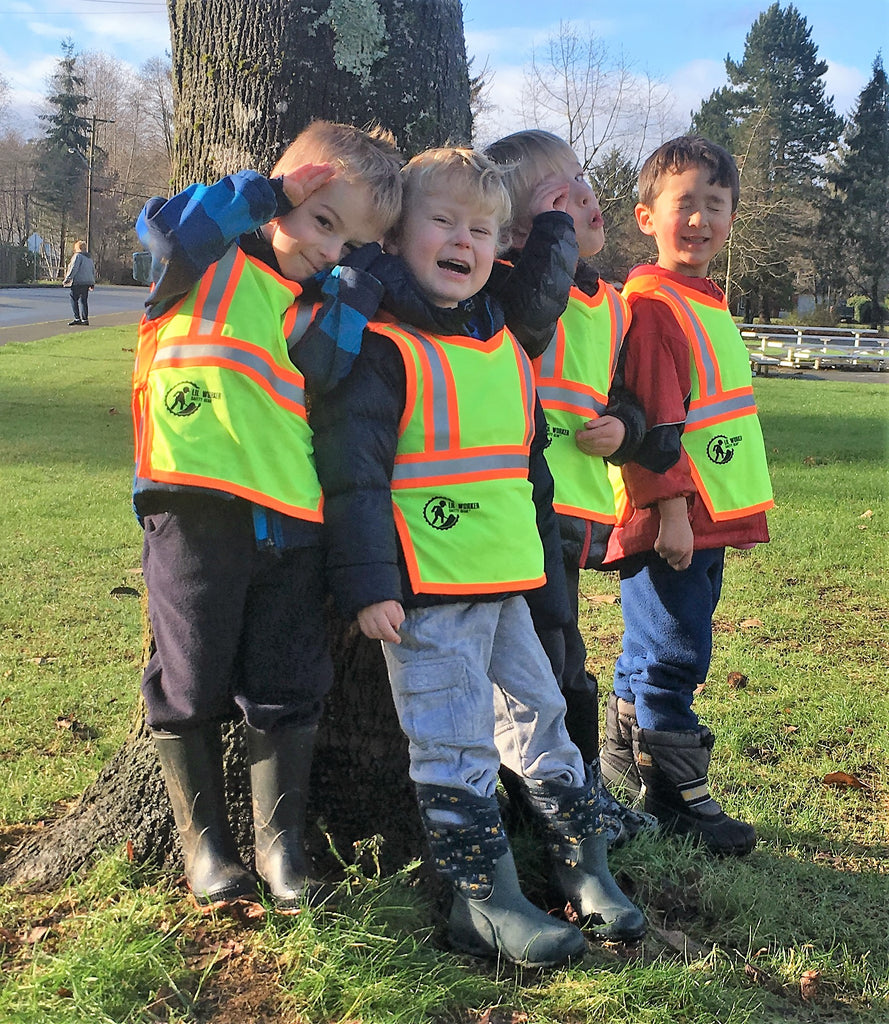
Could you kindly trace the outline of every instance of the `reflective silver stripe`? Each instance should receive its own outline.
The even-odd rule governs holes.
[[[294,382],[282,379],[268,363],[256,354],[221,344],[208,343],[175,345],[160,348],[154,366],[163,366],[166,361],[181,359],[190,361],[195,360],[203,364],[224,359],[229,362],[240,364],[265,380],[273,393],[285,400],[301,406],[305,404],[305,389]]]
[[[451,457],[402,461],[400,457],[396,457],[392,481],[411,480],[428,477],[442,477],[484,473],[488,474],[506,470],[521,470],[527,474],[529,461],[528,454],[524,452],[492,453],[474,455],[459,451]]]
[[[597,398],[593,395],[584,393],[554,384],[538,384],[537,392],[545,408],[550,407],[557,403],[561,405],[570,405],[582,415],[586,413],[598,416],[604,412],[606,403]]]
[[[626,316],[618,292],[606,289],[606,295],[611,311],[611,320],[613,327],[613,348],[611,370],[609,381],[613,376],[616,370],[622,342],[627,329]]]
[[[199,310],[199,317],[195,318],[197,327],[195,334],[204,335],[210,334],[218,330],[218,323],[221,318],[219,312],[223,297],[229,284],[235,261],[239,251],[237,244],[231,245],[224,255],[217,263],[214,268],[209,290]]]
[[[539,376],[542,378],[551,378],[555,376],[555,372],[558,349],[558,322],[550,341],[545,350],[540,358],[540,365]]]
[[[535,429],[533,406],[535,391],[535,383],[533,366],[530,360],[514,339],[512,339],[520,373],[523,381],[523,397],[525,398],[528,415],[528,419],[525,443],[530,445]]]
[[[314,310],[312,305],[308,303],[300,303],[297,307],[297,315],[292,329],[287,336],[286,340],[288,351],[292,350],[303,338],[309,325],[312,321],[314,314]]]
[[[695,333],[697,340],[697,348],[704,373],[704,378],[702,390],[702,394],[713,394],[716,390],[717,368],[709,353],[706,334],[696,315],[688,302],[683,296],[668,285],[660,284],[660,290],[675,300],[686,313]]]
[[[716,402],[709,402],[703,405],[696,402],[691,402],[685,425],[715,418],[735,418],[743,414],[753,414],[756,410],[754,396],[748,393],[740,395],[728,397]]]
[[[436,346],[427,338],[405,324],[398,324],[397,329],[415,339],[426,354],[430,368],[432,389],[432,451],[447,451],[451,443],[451,427],[447,399],[448,394],[447,379],[441,354]],[[418,376],[422,378],[422,370]],[[428,428],[426,432],[428,438],[429,434]]]

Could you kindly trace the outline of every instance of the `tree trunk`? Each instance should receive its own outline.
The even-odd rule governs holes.
[[[246,166],[267,172],[293,137],[315,117],[361,125],[375,120],[393,131],[406,155],[449,141],[467,143],[471,133],[469,85],[459,0],[302,0],[298,5],[288,0],[169,0],[172,41],[175,109],[174,177],[178,188],[194,181],[211,181]]]
[[[375,119],[393,131],[407,154],[446,141],[467,142],[470,135],[469,89],[459,0],[233,0],[170,0],[176,109],[176,182],[210,181],[244,166],[266,171],[291,139],[315,116],[360,125]],[[381,861],[387,871],[420,853],[422,832],[408,773],[407,744],[398,726],[379,643],[368,642],[349,624],[333,620],[332,631],[336,678],[316,745],[309,820],[322,820],[335,849],[348,861],[355,841],[382,835]],[[49,888],[90,863],[99,851],[125,844],[133,859],[164,861],[178,858],[178,843],[153,744],[141,716],[124,745],[66,817],[28,839],[0,865],[0,881]],[[245,857],[251,857],[250,800],[241,729],[233,728],[227,738],[226,759],[228,807]],[[317,857],[333,864],[325,836],[320,829],[309,840]]]

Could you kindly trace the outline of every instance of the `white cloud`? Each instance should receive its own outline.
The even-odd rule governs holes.
[[[697,59],[674,71],[667,80],[667,84],[674,98],[676,116],[681,123],[681,129],[685,130],[688,126],[691,114],[697,111],[702,101],[708,97],[714,89],[726,83],[725,65],[723,60]]]
[[[826,95],[833,96],[835,112],[843,116],[848,116],[853,112],[860,94],[869,80],[869,76],[865,76],[859,68],[852,67],[828,60],[828,69],[825,75]]]

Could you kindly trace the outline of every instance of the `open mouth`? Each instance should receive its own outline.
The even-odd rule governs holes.
[[[449,260],[441,260],[436,264],[442,269],[449,272],[467,276],[470,272],[468,264],[459,261]]]

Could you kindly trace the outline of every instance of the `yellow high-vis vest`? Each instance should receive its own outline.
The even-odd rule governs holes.
[[[748,353],[723,298],[719,301],[683,284],[651,274],[641,274],[628,280],[623,293],[631,305],[638,294],[667,304],[689,341],[691,356],[691,392],[682,445],[688,456],[694,483],[714,522],[736,519],[773,507],[774,503],[761,428],[756,411]]]
[[[297,518],[319,522],[322,517],[320,487],[314,465],[312,434],[306,418],[304,378],[288,357],[288,347],[304,333],[315,312],[310,304],[297,302],[302,289],[233,245],[178,304],[158,319],[141,321],[133,383],[136,476],[163,483],[204,487],[230,493]]]
[[[534,361],[537,389],[548,423],[548,443],[546,458],[554,478],[554,508],[560,513],[608,524],[616,522],[614,493],[605,460],[584,454],[575,444],[575,434],[589,420],[599,418],[606,408],[609,388],[616,368],[621,345],[630,321],[629,305],[615,289],[600,279],[596,293],[590,297],[574,286],[571,290],[568,305],[557,326],[553,339],[543,354]]]
[[[503,330],[490,339],[433,335],[403,324],[376,322],[369,329],[394,341],[405,365],[407,388],[391,485],[395,522],[414,593],[465,595],[514,592],[544,585],[543,546],[537,529],[531,482],[528,478],[530,446],[534,431],[534,384],[531,363],[508,332]]]

